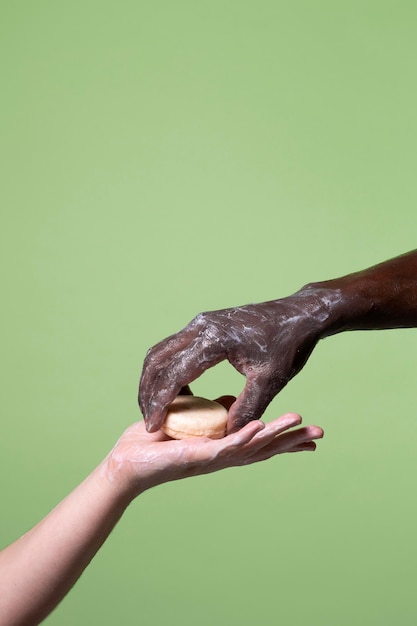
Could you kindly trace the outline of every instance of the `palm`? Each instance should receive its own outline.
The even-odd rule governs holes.
[[[286,452],[295,452],[315,449],[314,439],[323,437],[323,431],[315,426],[293,429],[301,423],[300,415],[289,413],[265,425],[259,421],[252,421],[240,430],[221,439],[213,440],[202,437],[192,437],[181,440],[170,439],[160,431],[153,433],[147,433],[144,422],[138,422],[129,427],[120,438],[109,457],[109,470],[115,477],[120,472],[127,473],[131,482],[136,482],[142,486],[146,482],[146,487],[186,477],[213,472],[229,467],[250,464]]]

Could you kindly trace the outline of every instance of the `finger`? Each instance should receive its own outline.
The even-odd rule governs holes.
[[[276,436],[269,442],[266,441],[266,445],[263,448],[264,452],[271,452],[275,454],[287,452],[300,445],[302,445],[313,440],[322,438],[324,434],[321,428],[314,426],[309,426],[282,433]],[[254,443],[253,450],[258,450],[261,448],[255,447]]]
[[[196,326],[192,322],[177,333],[171,335],[158,343],[149,349],[145,358],[140,379],[138,398],[140,407],[145,418],[148,418],[148,407],[151,403],[151,399],[155,382],[163,371],[168,367],[177,354],[187,349],[193,342],[198,334]]]
[[[280,454],[287,453],[306,452],[310,451],[313,452],[316,450],[316,446],[315,442],[307,442],[286,450],[278,450],[271,447],[264,448],[260,450],[255,454],[248,457],[245,460],[242,464],[247,465],[268,460]]]
[[[145,398],[140,400],[140,404],[148,432],[154,432],[162,426],[167,412],[167,407],[174,399],[178,395],[193,395],[188,384],[193,378],[192,374],[187,378],[187,372],[182,366],[182,352],[171,357],[169,353],[163,357],[161,353],[158,353],[155,358],[160,364],[152,376],[152,368],[156,367],[154,363],[151,369],[145,369],[141,379],[140,394],[142,389],[144,390]],[[172,359],[166,362],[165,359]]]
[[[287,452],[296,452],[311,451],[315,451],[317,447],[316,443],[313,441],[309,442],[307,442],[303,444],[300,444],[296,446],[292,449]]]
[[[277,418],[266,424],[266,429],[271,432],[276,436],[293,427],[298,426],[302,423],[302,417],[297,413],[289,412]]]
[[[250,452],[244,460],[244,464],[248,464],[268,459],[279,454],[290,452],[313,451],[317,448],[313,439],[320,439],[323,435],[322,429],[315,427],[307,427],[279,435],[271,442],[267,445],[257,449],[254,453],[250,444],[246,447]]]
[[[230,455],[238,450],[243,448],[253,440],[258,434],[260,432],[264,430],[265,424],[258,419],[247,424],[240,430],[233,433],[220,440],[217,440],[221,446],[217,456],[223,456]]]
[[[245,387],[229,411],[228,424],[227,428],[230,433],[252,420],[260,419],[269,404],[278,391],[279,387],[278,383],[268,376],[258,373],[251,373],[247,375]]]
[[[283,448],[288,449],[311,440],[323,438],[324,434],[323,430],[319,427],[315,426],[308,426],[282,433],[273,441],[275,443]]]
[[[159,385],[159,389],[154,391],[152,397],[149,401],[147,410],[147,414],[144,414],[144,419],[147,431],[151,433],[160,429],[166,417],[168,405],[172,402],[179,393],[182,387],[181,383],[176,383],[166,378],[158,380]]]
[[[252,421],[239,431],[229,435],[221,439],[214,440],[203,438],[193,438],[193,446],[198,445],[198,452],[197,463],[208,460],[211,464],[216,465],[219,459],[224,457],[225,467],[231,464],[231,458],[235,455],[237,451],[244,448],[256,435],[260,431],[264,429],[265,425],[262,421]],[[185,439],[181,441],[181,445],[189,445],[192,439]]]
[[[301,415],[294,413],[288,413],[265,425],[265,428],[257,434],[247,446],[247,450],[248,454],[252,454],[276,441],[280,437],[282,437],[282,433],[290,428],[293,428],[301,424],[302,420]]]
[[[173,356],[169,362],[160,361],[158,370],[152,380],[146,372],[144,378],[147,389],[146,401],[141,402],[148,431],[153,432],[161,426],[166,415],[166,406],[174,400],[181,388],[186,386],[201,375],[204,371],[224,359],[224,355],[217,344],[208,344],[197,336],[186,349]]]

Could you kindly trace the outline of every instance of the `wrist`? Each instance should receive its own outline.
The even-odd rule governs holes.
[[[349,286],[337,281],[325,281],[306,284],[297,294],[304,298],[306,303],[305,307],[310,318],[317,321],[317,329],[318,339],[322,339],[326,337],[355,327],[355,320],[364,315],[369,308],[369,304],[361,294],[353,289],[349,289]]]
[[[97,494],[103,499],[107,501],[110,508],[123,514],[124,511],[129,505],[133,499],[132,490],[129,486],[128,482],[124,476],[118,473],[112,475],[107,456],[96,468],[90,476],[94,481],[94,488]]]
[[[132,462],[123,455],[118,453],[117,447],[108,454],[100,466],[100,474],[107,484],[109,490],[113,491],[115,498],[123,504],[127,506],[139,495],[150,488],[159,484],[152,472],[146,467],[140,475],[138,472],[137,464]]]

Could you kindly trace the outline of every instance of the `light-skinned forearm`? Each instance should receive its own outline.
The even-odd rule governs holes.
[[[0,553],[0,626],[33,626],[40,623],[56,606],[71,588],[104,542],[131,501],[145,490],[166,482],[209,473],[223,469],[262,461],[285,452],[311,451],[315,449],[314,439],[323,437],[323,430],[314,426],[292,429],[301,423],[300,415],[289,413],[267,424],[255,420],[237,432],[217,440],[195,437],[176,441],[167,437],[161,432],[147,434],[143,421],[134,423],[123,434],[101,465],[35,527]],[[228,396],[228,403],[234,399]]]
[[[69,495],[37,525],[0,553],[0,626],[31,626],[40,622],[51,612],[74,584],[110,533],[133,497],[120,487],[119,483],[109,481],[101,465],[95,470]]]

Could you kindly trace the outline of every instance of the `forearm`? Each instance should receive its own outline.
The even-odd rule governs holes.
[[[99,549],[123,513],[130,500],[129,496],[120,490],[120,485],[110,482],[100,466],[36,526],[0,553],[0,626],[31,626],[40,622],[50,613],[71,588]]]
[[[347,330],[362,330],[417,327],[417,250],[364,270],[336,279],[306,285],[300,292],[318,296],[328,313],[324,326],[322,337],[338,333]]]

